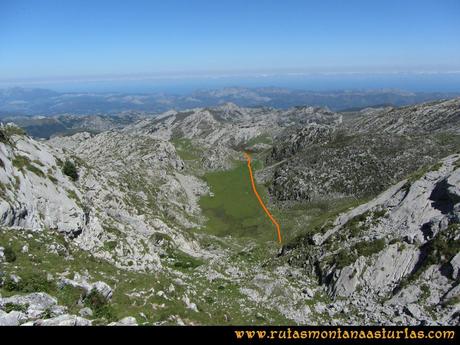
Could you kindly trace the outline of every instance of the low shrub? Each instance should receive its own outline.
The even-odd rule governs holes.
[[[4,252],[5,261],[10,263],[16,261],[16,259],[17,257],[15,252],[12,247],[8,246],[7,245],[4,249],[3,254]]]
[[[66,176],[70,177],[73,181],[77,181],[79,177],[77,168],[73,162],[69,160],[66,160],[63,165],[62,170],[62,171]]]

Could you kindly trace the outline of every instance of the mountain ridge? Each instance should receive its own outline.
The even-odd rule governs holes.
[[[459,93],[411,92],[384,89],[378,90],[347,90],[313,91],[282,88],[270,88],[264,87],[258,88],[228,87],[220,89],[199,90],[185,94],[177,94],[157,92],[153,93],[93,92],[58,92],[46,89],[20,88],[0,89],[0,117],[8,117],[8,113],[19,115],[56,115],[68,113],[79,115],[87,115],[96,114],[103,115],[114,114],[124,111],[131,111],[152,112],[156,114],[172,109],[183,110],[199,107],[214,107],[231,101],[243,107],[257,107],[264,106],[285,109],[300,105],[307,105],[319,107],[327,107],[335,111],[341,111],[353,108],[363,108],[383,104],[390,104],[394,106],[400,106],[419,103],[426,101],[458,97]]]

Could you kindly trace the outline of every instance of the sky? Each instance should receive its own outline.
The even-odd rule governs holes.
[[[131,1],[73,0],[60,1],[44,0],[0,0],[0,81],[60,80],[85,79],[163,77],[254,75],[266,73],[342,73],[444,72],[460,71],[460,0],[387,0],[383,1],[355,0],[326,0],[312,1],[282,0],[205,0]]]

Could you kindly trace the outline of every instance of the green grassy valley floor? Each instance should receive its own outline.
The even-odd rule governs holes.
[[[245,162],[241,161],[232,170],[215,172],[209,173],[205,175],[205,179],[211,189],[212,194],[201,198],[200,203],[203,213],[208,219],[206,224],[205,231],[220,236],[235,236],[241,238],[246,238],[257,239],[263,241],[272,240],[276,240],[276,235],[274,227],[262,209],[255,196],[251,188],[248,170]],[[257,187],[260,194],[266,200],[266,192],[262,185]],[[256,162],[255,168],[261,164]]]

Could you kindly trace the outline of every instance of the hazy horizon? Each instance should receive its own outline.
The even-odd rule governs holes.
[[[318,90],[344,88],[400,88],[411,91],[460,91],[460,46],[458,42],[460,30],[455,13],[460,13],[460,2],[448,0],[444,1],[424,0],[372,2],[362,0],[344,1],[266,1],[262,2],[197,0],[192,2],[179,0],[156,2],[138,0],[127,3],[108,1],[35,1],[20,0],[0,2],[0,42],[1,46],[0,87],[38,85],[66,91],[104,91],[149,90],[183,92],[201,87],[246,86],[272,86],[314,89]]]
[[[221,75],[208,76],[192,75],[186,77],[178,76],[123,76],[84,78],[69,78],[53,80],[17,81],[5,82],[0,81],[0,88],[22,87],[27,88],[40,88],[53,90],[59,92],[101,92],[142,93],[159,92],[185,94],[200,90],[218,89],[232,87],[252,88],[275,87],[297,90],[322,91],[351,90],[374,90],[391,89],[412,92],[460,92],[460,73],[327,73],[288,73],[284,74]]]

